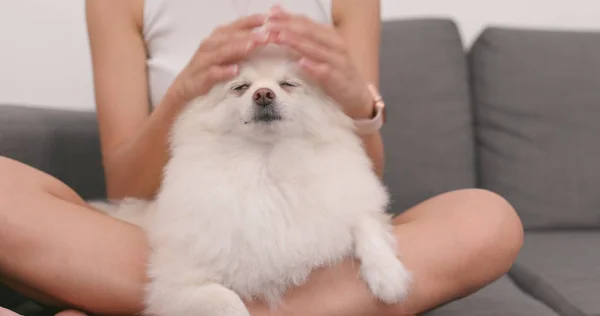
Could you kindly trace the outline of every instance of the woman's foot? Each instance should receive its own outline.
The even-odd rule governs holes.
[[[66,310],[54,315],[57,316],[87,316],[87,315],[81,312],[74,310]],[[0,316],[2,316],[1,313]]]
[[[10,310],[6,309],[2,307],[0,307],[0,316],[18,316],[20,315]],[[70,316],[74,316],[76,315],[72,315]],[[66,315],[61,315],[64,316]],[[78,316],[80,316],[79,314]]]

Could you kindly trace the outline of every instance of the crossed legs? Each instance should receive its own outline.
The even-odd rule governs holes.
[[[38,300],[102,314],[133,314],[142,310],[144,287],[146,282],[145,265],[148,253],[147,242],[141,229],[91,210],[73,190],[53,177],[18,162],[0,156],[0,267],[0,278],[15,289]],[[397,216],[394,220],[396,237],[403,262],[413,274],[414,284],[408,299],[403,304],[385,309],[392,314],[417,314],[471,293],[500,277],[508,270],[520,250],[523,237],[521,222],[510,204],[496,194],[482,190],[470,189],[446,193],[430,199]],[[376,305],[369,296],[367,287],[358,280],[356,267],[351,261],[337,267],[316,271],[307,284],[291,291],[285,300],[291,314],[308,315],[323,310],[343,309],[350,302],[356,303],[355,314],[360,316],[360,306],[365,306],[365,313],[373,312],[370,308]],[[258,314],[264,308],[257,305],[250,308]],[[343,287],[345,295],[336,295]]]

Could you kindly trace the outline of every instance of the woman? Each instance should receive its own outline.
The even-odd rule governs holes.
[[[272,7],[266,34],[252,31],[264,25],[267,15],[250,13],[267,12],[274,0],[209,1],[205,0],[88,0],[86,11],[93,63],[98,115],[108,194],[112,199],[128,196],[152,197],[157,190],[167,155],[167,133],[174,118],[190,99],[206,93],[212,85],[235,75],[238,63],[256,48],[271,41],[292,48],[302,56],[301,67],[324,86],[327,93],[354,119],[370,119],[373,109],[367,83],[378,84],[378,55],[380,23],[380,2],[375,0],[290,0],[284,3],[285,11],[278,7]],[[147,249],[143,233],[137,228],[95,212],[71,189],[51,176],[9,159],[0,159],[0,173],[4,180],[0,186],[0,272],[9,286],[41,301],[101,314],[132,314],[141,311]],[[513,262],[522,244],[522,228],[518,216],[505,200],[492,193],[481,190],[460,190],[432,198],[395,217],[394,224],[402,259],[415,276],[412,292],[405,302],[396,306],[385,306],[374,300],[358,275],[354,262],[348,261],[331,268],[315,271],[306,284],[291,291],[285,298],[286,307],[276,312],[286,315],[400,315],[419,313],[473,292],[503,275]],[[378,174],[383,170],[383,146],[380,134],[375,132],[362,138]],[[258,303],[248,305],[253,315],[267,315],[266,306]]]

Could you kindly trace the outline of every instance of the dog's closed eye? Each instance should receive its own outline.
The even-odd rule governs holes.
[[[282,88],[287,87],[297,87],[298,85],[298,84],[286,81],[282,82],[281,81],[280,85]]]
[[[281,81],[279,84],[282,89],[288,92],[292,92],[290,91],[300,86],[300,84],[292,81]]]
[[[250,84],[248,83],[241,83],[243,84],[238,84],[233,86],[232,89],[234,91],[242,93],[246,91],[250,86]]]

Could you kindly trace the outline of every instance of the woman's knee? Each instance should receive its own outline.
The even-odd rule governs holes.
[[[522,223],[515,209],[505,198],[491,191],[480,189],[470,189],[455,192],[457,198],[462,200],[462,206],[455,211],[462,217],[463,222],[469,224],[466,233],[468,245],[472,250],[473,260],[477,261],[482,259],[491,264],[487,268],[494,267],[501,275],[508,270],[516,258],[522,246],[524,233]]]
[[[3,192],[4,198],[9,193],[26,188],[31,188],[36,183],[37,183],[40,177],[37,173],[41,173],[23,163],[6,157],[0,156],[0,192]]]
[[[0,216],[5,216],[9,211],[14,210],[14,205],[18,199],[22,199],[25,194],[37,189],[37,183],[36,179],[31,177],[30,172],[24,167],[25,165],[12,159],[0,156]]]
[[[0,230],[0,267],[4,266],[4,261],[7,257],[2,255],[10,252],[7,248],[8,246],[13,244],[12,237],[15,230],[14,227],[15,202],[18,198],[18,190],[15,183],[17,180],[19,169],[13,160],[0,156],[0,227],[3,227]]]
[[[0,156],[0,222],[1,224],[3,214],[5,214],[10,207],[10,205],[15,195],[15,184],[19,170],[14,161],[6,157]]]
[[[27,213],[32,210],[32,203],[35,204],[49,197],[62,199],[71,202],[79,202],[80,197],[67,186],[55,178],[23,163],[12,159],[0,156],[0,228],[0,242],[12,240],[17,231],[22,228],[23,224],[31,221],[31,214]],[[4,248],[7,243],[0,243],[0,248]]]
[[[83,204],[84,202],[77,193],[61,181],[50,175],[21,162],[6,157],[0,156],[0,213],[3,209],[11,209],[10,204],[19,203],[18,201],[22,201],[30,199],[34,199],[38,196],[53,196],[71,202],[79,204]]]
[[[479,235],[485,241],[499,243],[507,248],[512,248],[513,252],[518,252],[522,246],[523,238],[523,227],[519,215],[510,202],[500,195],[491,191],[480,189],[472,189],[465,192],[465,198],[470,201],[470,208],[467,209],[468,215],[473,217],[475,229],[479,229]]]

